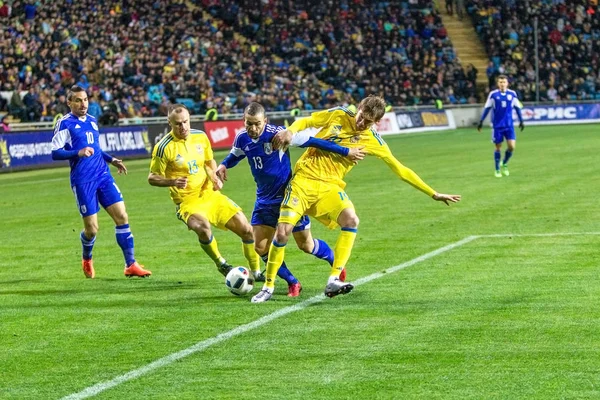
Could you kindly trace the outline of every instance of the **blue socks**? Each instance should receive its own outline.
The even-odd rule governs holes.
[[[512,155],[513,152],[510,150],[506,150],[505,152],[505,156],[503,162],[503,164],[507,164]]]
[[[85,237],[83,230],[80,235],[80,237],[82,244],[82,258],[87,260],[92,259],[92,253],[93,247],[96,239],[95,235],[92,239],[87,239],[86,235]]]
[[[285,263],[286,262],[282,262],[277,274],[281,279],[285,280],[288,284],[289,285],[298,283],[298,281],[295,277],[287,267]],[[261,256],[261,258],[266,264],[268,260],[268,253],[266,254]]]
[[[123,224],[115,227],[116,239],[118,244],[122,249],[125,260],[126,266],[130,266],[131,264],[135,262],[134,251],[134,241],[133,236],[130,229],[129,224]]]
[[[496,171],[499,171],[500,169],[501,152],[499,151],[495,151],[494,153],[495,167]]]
[[[312,253],[316,257],[327,261],[331,265],[333,265],[334,257],[334,253],[331,249],[326,242],[319,239],[313,239],[314,243],[314,247]]]

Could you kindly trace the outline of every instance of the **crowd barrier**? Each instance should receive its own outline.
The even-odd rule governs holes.
[[[385,135],[442,130],[450,130],[460,127],[474,127],[481,116],[482,108],[479,104],[474,106],[447,110],[428,109],[400,110],[386,113],[377,126],[378,134]],[[51,144],[53,131],[47,130],[0,134],[0,171],[42,167],[56,165],[65,165],[65,163],[54,162],[51,158]],[[170,129],[165,120],[161,123],[100,128],[100,145],[103,150],[117,157],[149,157],[154,146]],[[600,103],[583,103],[579,104],[524,106],[523,117],[527,125],[550,124],[600,123]],[[236,135],[245,128],[242,120],[225,119],[221,121],[192,121],[191,128],[205,131],[214,150],[230,149]],[[294,121],[294,117],[269,118],[269,122],[279,125],[288,126]]]

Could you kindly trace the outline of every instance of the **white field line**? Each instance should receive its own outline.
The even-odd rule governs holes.
[[[322,294],[308,299],[294,305],[283,308],[249,323],[197,343],[192,346],[161,358],[149,364],[116,377],[111,380],[99,383],[88,387],[79,392],[64,397],[60,400],[77,400],[91,397],[128,381],[136,379],[153,371],[171,364],[190,355],[200,352],[212,346],[228,340],[246,332],[260,327],[274,320],[291,313],[305,309],[312,304],[321,302],[327,298]],[[469,236],[461,240],[437,249],[408,261],[387,269],[383,272],[377,272],[354,281],[353,285],[358,286],[406,268],[456,248],[480,238],[555,236],[588,235],[600,235],[600,232],[586,232],[582,233],[559,233],[537,234],[515,234],[477,235]]]

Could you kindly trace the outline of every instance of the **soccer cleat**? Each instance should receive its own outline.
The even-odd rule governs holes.
[[[255,271],[257,272],[253,272],[254,281],[264,283],[266,280],[264,273],[259,271]]]
[[[224,276],[226,277],[229,272],[233,269],[233,267],[225,262],[218,266],[217,267],[218,271]]]
[[[353,290],[354,286],[352,284],[343,282],[338,279],[328,283],[323,293],[328,297],[334,297],[341,294],[345,294],[349,293]]]
[[[93,265],[93,260],[91,259],[83,259],[82,262],[82,267],[84,274],[87,278],[93,279],[95,277],[95,273]]]
[[[148,277],[152,274],[151,271],[145,270],[143,265],[140,264],[136,261],[129,266],[124,269],[124,273],[127,278],[135,276],[144,278]]]
[[[501,178],[502,176],[502,174],[500,170],[496,170],[494,175],[496,176],[494,177]]]
[[[288,292],[287,296],[290,297],[298,297],[300,294],[302,290],[302,286],[298,281],[297,283],[288,285]]]
[[[272,295],[272,293],[268,291],[269,290],[263,288],[259,293],[252,297],[251,302],[254,303],[260,303],[265,302],[271,299]]]
[[[340,281],[345,282],[347,274],[346,268],[343,268],[340,274],[339,279]]]
[[[507,165],[503,163],[502,166],[502,174],[505,176],[509,176],[510,174],[508,168],[508,166]]]

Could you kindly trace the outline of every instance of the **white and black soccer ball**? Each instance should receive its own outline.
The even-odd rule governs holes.
[[[236,295],[240,296],[244,295],[248,293],[253,289],[253,285],[254,281],[253,277],[250,273],[245,267],[240,266],[238,267],[234,267],[227,275],[225,279],[225,283],[230,292]]]

